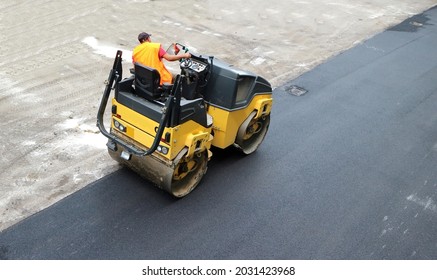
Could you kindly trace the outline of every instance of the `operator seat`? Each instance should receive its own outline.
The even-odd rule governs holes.
[[[159,98],[163,93],[163,89],[160,85],[160,74],[156,69],[148,67],[139,63],[135,63],[134,66],[135,75],[135,79],[134,83],[136,94],[147,99],[152,100]],[[170,86],[171,85],[166,85],[166,90]]]

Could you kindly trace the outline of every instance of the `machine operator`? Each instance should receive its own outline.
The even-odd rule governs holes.
[[[192,54],[188,53],[181,53],[173,55],[166,52],[162,47],[160,43],[153,43],[151,40],[151,34],[145,33],[147,32],[143,32],[138,35],[138,39],[140,44],[134,48],[132,58],[133,64],[137,62],[146,66],[156,69],[160,74],[160,84],[168,83],[172,83],[173,76],[168,69],[167,69],[162,61],[162,57],[168,61],[176,61],[185,58],[190,58]]]

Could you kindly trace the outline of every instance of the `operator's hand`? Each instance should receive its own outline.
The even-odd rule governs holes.
[[[165,53],[163,57],[168,61],[174,61],[178,60],[191,58],[191,54],[189,53],[179,53],[178,55],[174,55],[167,53]]]

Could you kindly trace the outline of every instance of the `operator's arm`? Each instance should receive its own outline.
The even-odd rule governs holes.
[[[163,55],[163,59],[164,58],[168,61],[174,61],[184,58],[190,58],[191,56],[191,54],[189,53],[182,53],[175,55],[173,55],[166,53]]]

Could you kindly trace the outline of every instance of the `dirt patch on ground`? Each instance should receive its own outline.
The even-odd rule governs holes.
[[[193,52],[210,54],[232,63],[240,68],[260,74],[277,86],[311,69],[328,58],[363,41],[367,38],[435,5],[435,0],[414,1],[374,0],[353,2],[342,0],[327,3],[321,0],[305,1],[280,0],[273,2],[259,0],[243,1],[206,1],[194,0],[182,1],[112,0],[88,1],[47,0],[25,1],[3,1],[0,5],[0,110],[2,117],[0,128],[0,231],[119,168],[106,153],[105,139],[95,126],[97,109],[116,48],[124,50],[126,70],[131,66],[130,52],[137,43],[136,38],[140,31],[153,33],[152,39],[166,46],[175,41],[188,45]],[[176,71],[178,66],[174,64],[170,67]]]

